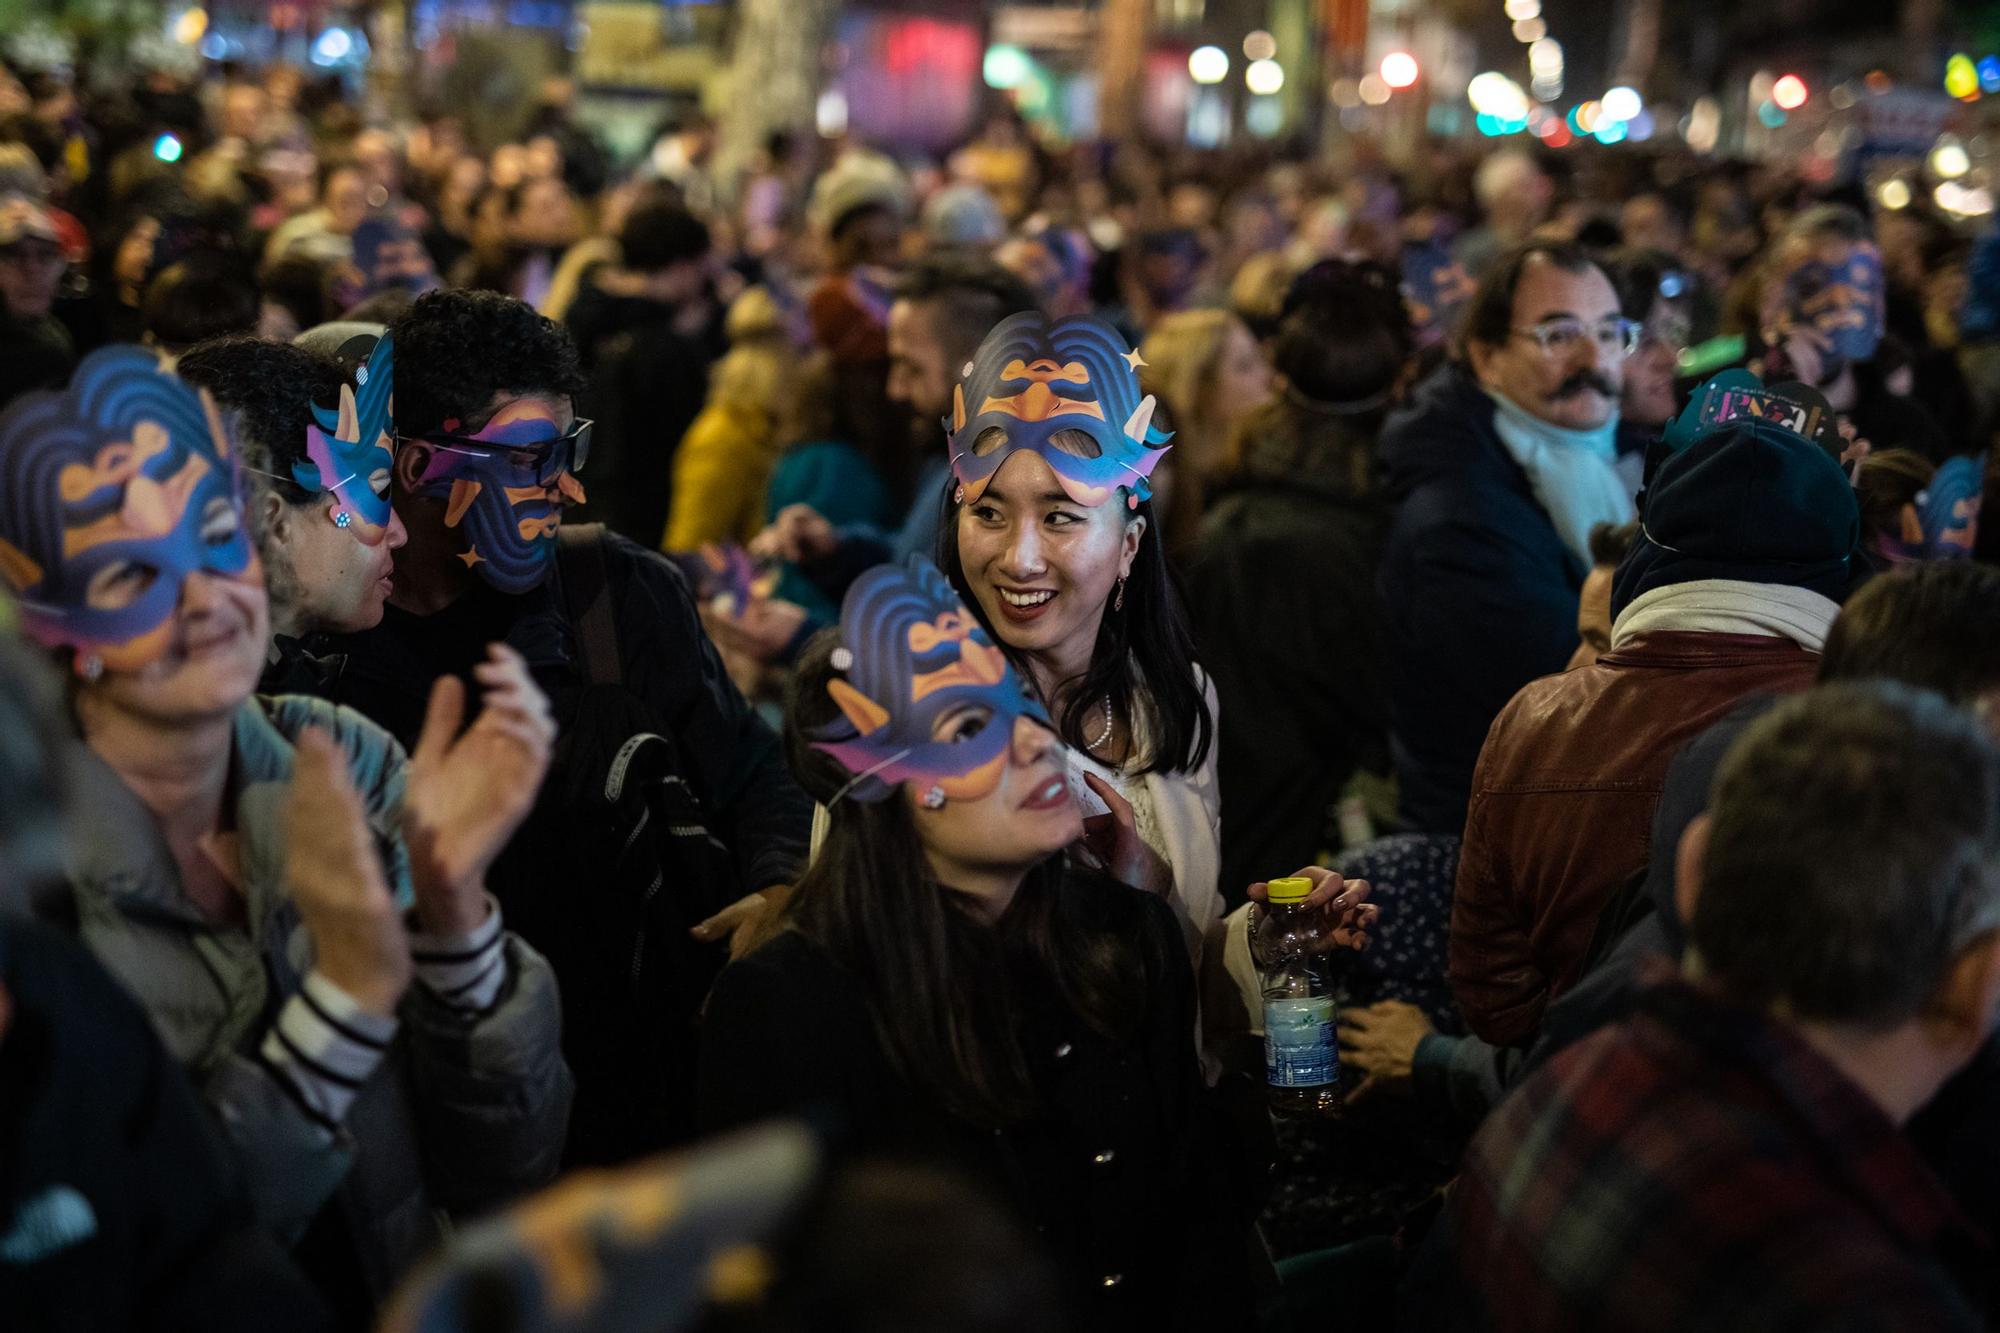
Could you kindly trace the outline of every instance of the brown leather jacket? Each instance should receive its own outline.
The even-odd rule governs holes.
[[[1538,1029],[1545,1005],[1580,976],[1603,908],[1619,888],[1649,864],[1651,827],[1667,768],[1680,748],[1753,694],[1802,690],[1811,686],[1820,658],[1787,639],[1750,635],[1665,631],[1639,635],[1590,665],[1532,682],[1518,693],[1494,722],[1477,763],[1449,929],[1449,977],[1460,1010],[1471,1031],[1494,1044],[1515,1044]]]

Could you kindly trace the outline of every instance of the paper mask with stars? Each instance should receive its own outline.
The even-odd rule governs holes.
[[[161,367],[155,355],[133,347],[110,347],[94,353],[78,367],[66,392],[35,392],[16,401],[0,419],[0,578],[18,594],[22,625],[38,642],[95,656],[112,670],[137,670],[165,652],[184,580],[197,571],[227,577],[254,576],[235,453],[212,399]]]
[[[813,742],[856,777],[845,793],[867,802],[883,800],[906,781],[939,786],[953,800],[975,800],[989,793],[999,780],[1017,724],[1023,719],[1049,728],[1047,713],[1026,691],[1002,650],[994,644],[936,566],[914,555],[906,565],[881,565],[865,573],[850,586],[843,603],[835,665],[840,672],[827,686],[842,719]]]
[[[1110,323],[1090,315],[1048,323],[1039,313],[1022,313],[1002,321],[986,337],[955,390],[953,416],[947,421],[953,470],[968,501],[977,501],[1007,458],[1021,450],[1033,451],[1048,463],[1071,500],[1091,508],[1102,504],[1123,487],[1132,506],[1151,497],[1149,478],[1172,437],[1153,425],[1157,399],[1141,389],[1138,371],[1145,363]]]
[[[506,405],[476,435],[426,438],[433,451],[418,480],[418,494],[446,501],[445,527],[461,532],[467,547],[458,557],[487,583],[503,593],[520,594],[539,586],[551,571],[564,504],[583,504],[586,492],[566,465],[546,480],[552,450],[566,433],[545,403],[521,398]],[[552,488],[560,498],[550,499]]]
[[[392,341],[385,335],[354,373],[359,389],[343,383],[337,408],[312,407],[313,422],[307,430],[307,459],[293,466],[293,480],[308,492],[332,494],[342,509],[352,515],[351,533],[366,546],[380,545],[390,520],[389,473],[392,461]]]

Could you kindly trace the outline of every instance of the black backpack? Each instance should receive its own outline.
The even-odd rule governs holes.
[[[564,1051],[578,1083],[565,1156],[566,1165],[614,1164],[691,1139],[695,1126],[696,1019],[727,953],[690,937],[690,928],[743,895],[731,852],[711,829],[705,799],[684,776],[673,718],[661,717],[625,687],[600,526],[565,526],[560,532],[558,570],[566,609],[580,648],[583,684],[573,698],[556,701],[564,726],[535,825],[550,843],[526,860],[560,879],[529,887],[527,911],[508,901],[509,924],[548,956],[563,989]]]

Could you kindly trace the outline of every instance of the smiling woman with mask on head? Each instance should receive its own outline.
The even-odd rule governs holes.
[[[24,629],[74,674],[70,706],[77,736],[62,758],[72,798],[68,925],[139,1001],[205,1096],[247,1182],[258,1223],[291,1246],[349,1326],[367,1322],[368,1308],[439,1235],[435,1210],[484,1208],[552,1174],[569,1104],[553,978],[544,962],[505,931],[485,884],[487,867],[527,812],[547,764],[554,726],[518,655],[496,647],[478,675],[483,707],[461,735],[466,693],[454,681],[432,692],[427,725],[412,757],[358,715],[310,699],[252,697],[264,660],[269,615],[259,559],[245,524],[235,448],[212,401],[135,349],[114,347],[86,360],[67,393],[33,395],[0,418],[0,575],[19,596]]]
[[[1143,360],[1106,321],[1085,317],[1049,323],[1031,314],[1010,317],[989,333],[956,392],[949,428],[956,486],[943,533],[942,567],[1026,676],[1068,745],[1071,782],[1100,859],[1111,857],[1114,840],[1144,845],[1170,871],[1167,895],[1194,966],[1204,972],[1210,1031],[1242,1032],[1256,1009],[1248,911],[1224,924],[1224,901],[1220,873],[1220,795],[1214,769],[1214,692],[1195,661],[1191,632],[1156,532],[1149,476],[1171,440],[1153,424],[1155,402],[1137,382]],[[1366,888],[1312,868],[1314,909],[1337,897],[1356,911]],[[1225,1015],[1218,999],[1234,993],[1248,1012]]]
[[[702,1051],[703,1120],[718,1129],[812,1106],[834,1117],[858,1153],[945,1162],[1039,1228],[1093,1328],[1244,1328],[1253,1317],[1246,1282],[1247,1214],[1210,1185],[1214,1150],[1192,1041],[1195,996],[1175,924],[1162,903],[1064,857],[1082,831],[1057,734],[1000,651],[934,567],[916,558],[868,571],[848,590],[838,631],[822,635],[802,655],[788,711],[787,742],[801,785],[828,810],[825,842],[786,905],[776,935],[723,973],[709,1005]]]

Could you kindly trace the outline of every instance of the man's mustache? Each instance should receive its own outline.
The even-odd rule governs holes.
[[[1593,390],[1607,398],[1616,398],[1619,392],[1618,386],[1602,373],[1594,370],[1580,370],[1566,379],[1551,397],[1558,399],[1567,399],[1588,390]]]

